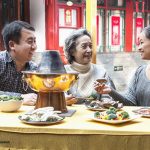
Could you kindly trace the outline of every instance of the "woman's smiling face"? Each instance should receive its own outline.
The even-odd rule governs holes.
[[[141,55],[141,58],[146,60],[150,60],[150,39],[146,38],[146,37],[144,32],[141,32],[139,36],[139,44],[138,49]]]
[[[72,55],[74,56],[75,62],[80,63],[78,64],[82,64],[84,65],[89,63],[90,61],[91,63],[92,53],[92,42],[90,37],[86,35],[84,35],[82,36],[78,38],[77,37],[76,44],[76,49],[73,53]]]

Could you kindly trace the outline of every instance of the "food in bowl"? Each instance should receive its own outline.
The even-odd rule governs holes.
[[[21,106],[23,102],[23,98],[21,96],[17,96],[5,95],[0,95],[0,111],[6,112],[10,112],[17,111]]]

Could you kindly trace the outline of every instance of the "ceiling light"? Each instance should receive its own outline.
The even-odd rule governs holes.
[[[73,4],[73,2],[69,0],[69,2],[68,0],[66,4],[69,6],[72,6]]]

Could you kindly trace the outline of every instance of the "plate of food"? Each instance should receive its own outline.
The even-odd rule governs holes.
[[[121,111],[117,111],[117,109],[113,107],[112,106],[109,110],[102,112],[95,112],[91,118],[92,120],[105,123],[112,124],[118,124],[128,122],[138,118],[141,117],[140,115],[130,114],[127,112],[123,110]]]
[[[85,105],[87,109],[95,111],[103,111],[107,110],[107,109],[100,105],[99,106],[99,102],[97,103],[96,101],[92,101],[89,103],[85,102]]]
[[[21,122],[28,124],[35,125],[48,125],[55,124],[60,122],[65,118],[63,117],[58,117],[60,118],[56,117],[51,117],[50,120],[44,121],[38,121],[26,120],[22,118],[22,116],[17,117],[21,120]]]
[[[101,101],[97,100],[89,101],[87,100],[85,103],[85,107],[86,105],[87,109],[95,111],[104,111],[110,108],[110,107],[114,107],[118,109],[121,109],[123,106],[123,104],[118,102],[119,101],[107,101],[109,100]]]
[[[40,125],[46,125],[55,124],[60,122],[65,118],[60,116],[54,111],[53,112],[53,107],[44,107],[42,108],[36,109],[31,111],[19,116],[20,117],[18,117],[20,121],[27,124]]]
[[[150,117],[150,107],[144,107],[134,110],[133,111],[134,113],[142,115],[142,117]]]

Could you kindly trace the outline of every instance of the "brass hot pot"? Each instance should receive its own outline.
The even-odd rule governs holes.
[[[66,70],[65,70],[62,62],[57,51],[48,51],[48,52],[41,53],[43,54],[43,56],[41,60],[40,65],[37,71],[22,71],[23,75],[23,78],[27,83],[30,87],[32,89],[38,93],[38,96],[36,104],[35,109],[38,108],[50,106],[54,106],[54,110],[58,110],[62,112],[67,112],[66,103],[64,93],[66,91],[75,83],[78,77],[78,74],[76,73],[66,73]]]

